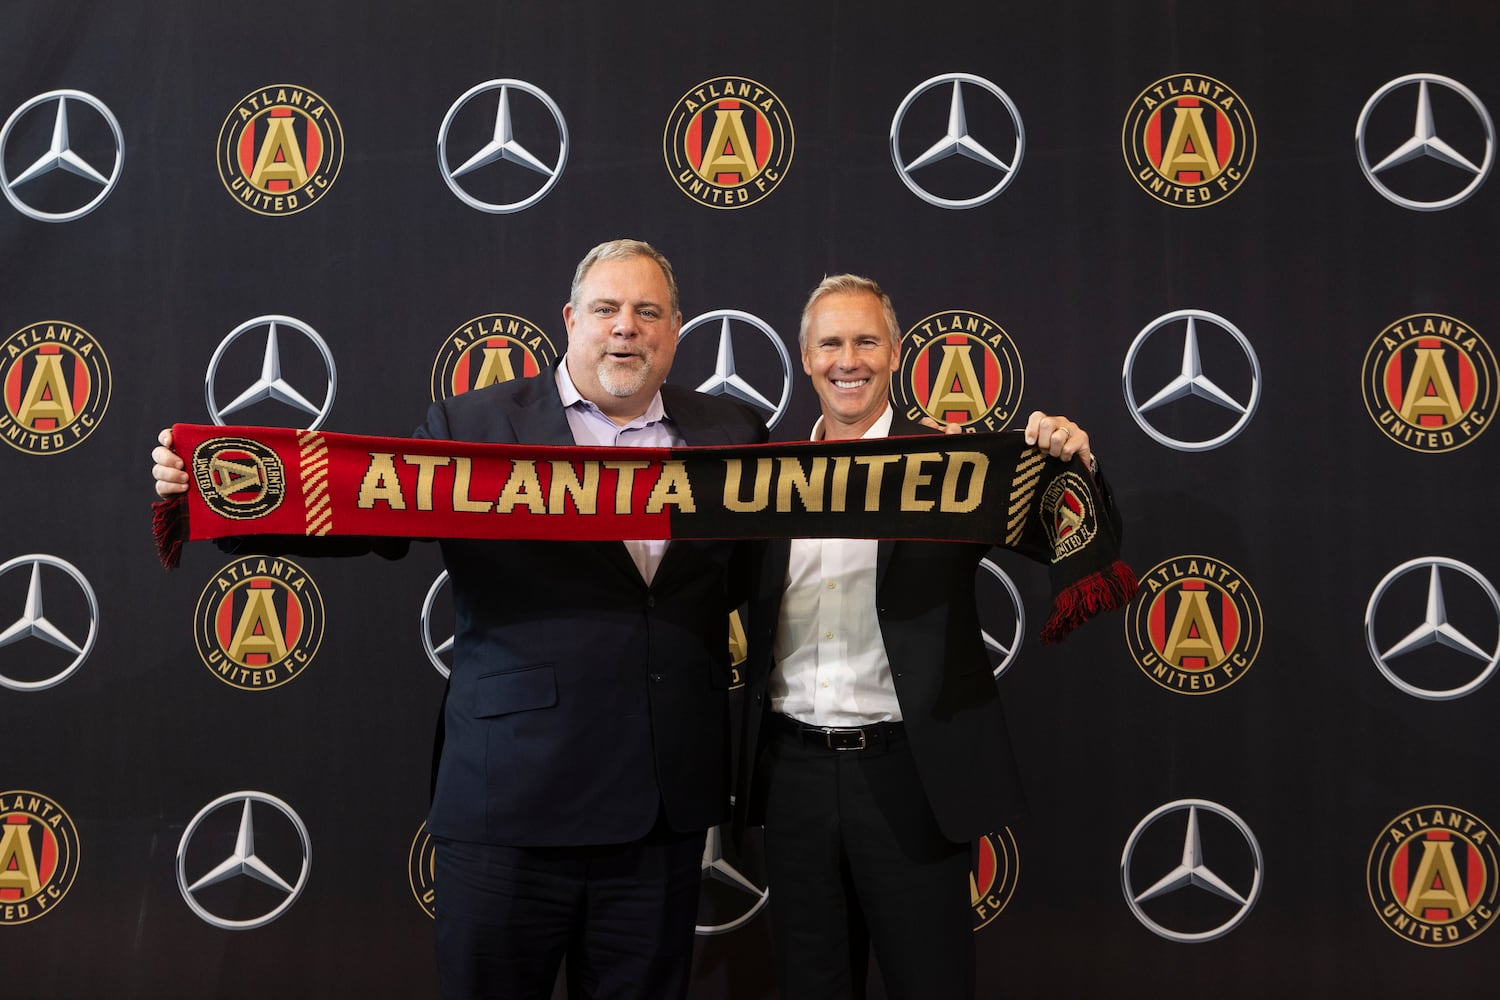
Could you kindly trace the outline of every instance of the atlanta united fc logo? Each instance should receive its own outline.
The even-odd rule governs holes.
[[[408,859],[409,884],[418,904],[429,917],[435,917],[435,845],[431,837],[427,832],[424,821],[419,827],[410,847]]]
[[[1184,555],[1162,562],[1140,577],[1141,585],[1125,623],[1127,644],[1143,673],[1160,686],[1180,694],[1197,695],[1221,691],[1238,681],[1254,663],[1262,638],[1261,610],[1256,595],[1242,574],[1221,560],[1200,555]]]
[[[30,791],[10,790],[0,793],[0,926],[16,925],[34,920],[52,911],[72,885],[79,865],[79,839],[72,819],[53,799]]]
[[[1039,510],[1049,540],[1053,547],[1052,563],[1057,563],[1085,547],[1097,533],[1097,520],[1084,483],[1076,473],[1066,472],[1053,480],[1044,493]]]
[[[1381,332],[1368,351],[1361,371],[1364,402],[1372,419],[1390,439],[1415,452],[1436,453],[1451,451],[1470,443],[1487,427],[1496,413],[1496,358],[1487,343],[1468,325],[1450,316],[1434,313],[1405,316]]]
[[[193,481],[206,505],[220,516],[237,520],[252,520],[269,514],[280,506],[286,494],[284,466],[275,451],[261,443],[246,438],[227,436],[207,439],[194,450],[190,463]]]
[[[674,181],[683,193],[700,204],[719,209],[743,208],[768,196],[784,178],[794,153],[794,131],[789,117],[779,98],[765,86],[743,77],[725,76],[706,81],[689,90],[671,111],[664,132],[664,158]]]
[[[1015,891],[1019,874],[1019,860],[1017,842],[1009,827],[981,837],[974,843],[971,873],[971,904],[974,915],[974,932],[978,931],[993,921],[1005,908]]]
[[[1371,850],[1366,871],[1370,900],[1386,927],[1409,942],[1429,947],[1450,947],[1470,940],[1489,927],[1497,909],[1497,879],[1500,875],[1493,829],[1470,812],[1445,805],[1427,805],[1402,814],[1387,824]]]
[[[299,675],[315,656],[323,637],[324,609],[318,589],[302,567],[286,558],[250,557],[227,563],[201,593],[195,614],[197,646],[204,665],[221,681],[242,690],[260,691],[279,686]]]
[[[433,400],[437,401],[496,383],[535,376],[544,367],[557,364],[559,352],[547,335],[528,320],[508,313],[489,313],[469,320],[449,334],[437,355],[433,366],[431,390]]]
[[[217,143],[217,162],[223,184],[240,205],[255,213],[268,216],[287,216],[303,211],[323,196],[337,177],[343,160],[344,138],[337,116],[320,96],[303,86],[279,84],[255,90],[243,97],[225,119]]]
[[[950,310],[928,316],[908,329],[901,342],[901,373],[893,388],[896,404],[913,421],[924,416],[981,430],[1004,430],[1019,409],[1025,375],[1018,352],[1009,336],[995,321],[969,310]]]
[[[1176,207],[1193,208],[1216,203],[1238,190],[1253,165],[1256,142],[1254,123],[1241,98],[1228,86],[1209,77],[1193,74],[1175,74],[1149,85],[1134,101],[1124,121],[1122,145],[1126,165],[1141,188],[1159,201]]]
[[[97,340],[81,327],[61,321],[46,321],[21,328],[6,339],[0,359],[0,381],[4,394],[4,407],[0,414],[0,435],[12,448],[32,454],[53,454],[71,449],[90,435],[102,419],[110,399],[111,379],[109,363]]]

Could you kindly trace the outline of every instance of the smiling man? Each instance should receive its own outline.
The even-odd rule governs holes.
[[[822,410],[821,433],[815,428],[814,436],[834,440],[863,437],[889,409],[890,377],[899,370],[899,332],[889,299],[874,289],[862,289],[851,275],[826,279],[804,310],[799,334],[804,372],[811,377]]]
[[[664,271],[654,258],[645,255],[597,259],[576,278],[571,298],[562,311],[568,334],[567,373],[581,395],[617,424],[625,424],[644,413],[663,382],[673,359],[680,319],[673,290],[661,279]]]
[[[455,606],[454,660],[445,699],[428,832],[436,839],[436,949],[442,998],[547,1000],[564,962],[571,996],[660,1000],[688,995],[704,835],[727,814],[729,656],[726,618],[740,598],[732,595],[730,562],[747,549],[729,541],[444,541],[441,545]],[[513,380],[433,403],[417,438],[511,444],[626,446],[732,445],[765,441],[768,432],[755,414],[737,403],[664,384],[674,356],[681,316],[671,264],[646,242],[618,240],[596,246],[578,265],[563,313],[569,342],[563,362],[531,379]],[[152,458],[159,495],[185,491],[188,477],[164,430]],[[297,547],[308,554],[345,554],[350,540],[340,547],[315,541]],[[386,539],[371,546],[387,556],[404,553],[406,542]]]
[[[967,1000],[975,994],[975,964],[969,884],[971,841],[1013,822],[1024,805],[997,690],[982,640],[974,587],[976,567],[989,548],[980,544],[834,539],[770,541],[753,606],[737,822],[764,822],[776,974],[783,1000],[840,1000],[862,997],[872,947],[890,997],[917,1000]],[[827,277],[810,295],[801,322],[802,364],[821,403],[812,439],[844,439],[932,433],[893,412],[889,385],[899,366],[900,333],[890,299],[874,281],[853,275]],[[1029,418],[1025,440],[1064,460],[1077,460],[1095,471],[1087,434],[1067,419],[1035,413]],[[1117,531],[1113,509],[1107,505],[1102,520]]]

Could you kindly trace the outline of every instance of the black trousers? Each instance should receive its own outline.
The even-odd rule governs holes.
[[[593,847],[512,847],[436,840],[435,943],[442,1000],[549,1000],[562,963],[566,961],[569,1000],[669,1000],[688,996],[705,832],[679,834],[658,830],[639,843]]]
[[[975,991],[975,954],[970,882],[971,845],[949,842],[937,827],[904,735],[899,733],[867,749],[843,751],[817,746],[783,724],[767,725],[765,765],[768,769],[765,840],[775,967],[782,1000],[856,1000],[864,996],[871,947],[890,998],[915,1000],[971,1000]]]

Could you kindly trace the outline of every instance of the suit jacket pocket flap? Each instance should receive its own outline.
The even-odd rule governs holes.
[[[500,716],[520,711],[551,707],[558,702],[553,664],[542,664],[517,670],[490,674],[478,678],[474,698],[474,716],[480,718]]]

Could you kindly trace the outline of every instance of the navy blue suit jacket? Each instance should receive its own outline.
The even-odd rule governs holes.
[[[686,833],[724,822],[728,811],[728,614],[744,595],[731,592],[732,561],[751,549],[731,542],[672,541],[648,587],[621,542],[471,541],[442,541],[455,609],[454,662],[443,709],[442,734],[428,829],[436,836],[457,840],[525,846],[625,843],[647,834],[662,811],[671,828]],[[551,368],[532,379],[512,381],[434,403],[416,436],[437,439],[554,445],[574,444]],[[767,431],[752,411],[733,402],[667,384],[661,390],[665,411],[689,446],[764,442]]]

